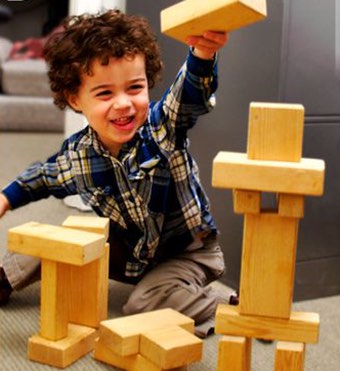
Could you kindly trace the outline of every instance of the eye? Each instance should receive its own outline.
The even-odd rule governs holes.
[[[138,92],[144,89],[145,85],[144,87],[144,84],[135,84],[131,85],[128,89],[129,91],[134,92]]]
[[[111,94],[111,91],[109,90],[103,90],[96,94],[96,97],[105,96],[107,96]]]

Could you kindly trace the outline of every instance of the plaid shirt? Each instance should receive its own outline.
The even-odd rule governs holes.
[[[13,208],[53,195],[59,198],[78,193],[85,203],[89,204],[98,215],[111,219],[111,235],[119,234],[128,250],[128,259],[124,274],[129,277],[138,277],[157,256],[157,252],[162,251],[172,256],[182,251],[192,242],[195,235],[201,232],[216,233],[216,228],[209,209],[209,203],[200,183],[197,165],[188,151],[187,130],[195,124],[199,115],[209,112],[215,104],[214,93],[217,86],[217,68],[216,61],[204,61],[197,58],[190,52],[174,83],[166,92],[160,101],[150,103],[148,119],[132,140],[124,145],[115,159],[102,146],[92,128],[87,127],[65,140],[60,150],[44,163],[35,163],[3,190]]]

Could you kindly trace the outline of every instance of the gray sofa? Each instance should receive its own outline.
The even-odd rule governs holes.
[[[41,59],[14,60],[8,59],[12,45],[12,41],[0,36],[0,85],[1,89],[0,98],[0,131],[29,131],[62,132],[64,129],[64,112],[60,110],[54,105],[48,83],[47,68],[45,61]]]

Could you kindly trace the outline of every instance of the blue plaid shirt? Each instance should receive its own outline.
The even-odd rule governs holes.
[[[197,165],[188,151],[187,130],[194,126],[199,115],[209,112],[215,104],[214,92],[217,87],[217,68],[216,59],[212,61],[200,60],[189,51],[188,57],[172,85],[159,101],[150,103],[148,119],[132,140],[124,145],[115,159],[103,147],[93,129],[89,126],[65,140],[60,150],[43,163],[35,163],[3,190],[13,209],[23,205],[52,195],[61,198],[74,194],[79,194],[85,203],[90,205],[99,216],[108,217],[111,221],[111,234],[120,236],[128,252],[125,274],[128,277],[138,277],[157,256],[157,251],[168,250],[166,254],[173,255],[182,251],[190,244],[197,233],[216,233],[216,227],[211,215],[208,200],[200,183]]]

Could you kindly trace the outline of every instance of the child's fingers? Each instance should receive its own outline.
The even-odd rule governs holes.
[[[206,31],[202,36],[196,36],[192,35],[187,38],[187,43],[192,46],[206,48],[218,49],[224,46],[228,39],[228,35],[226,33],[210,31]]]
[[[228,34],[226,32],[212,31],[206,31],[205,33],[204,31],[203,37],[208,40],[212,41],[218,44],[223,45],[227,42],[228,38]]]

